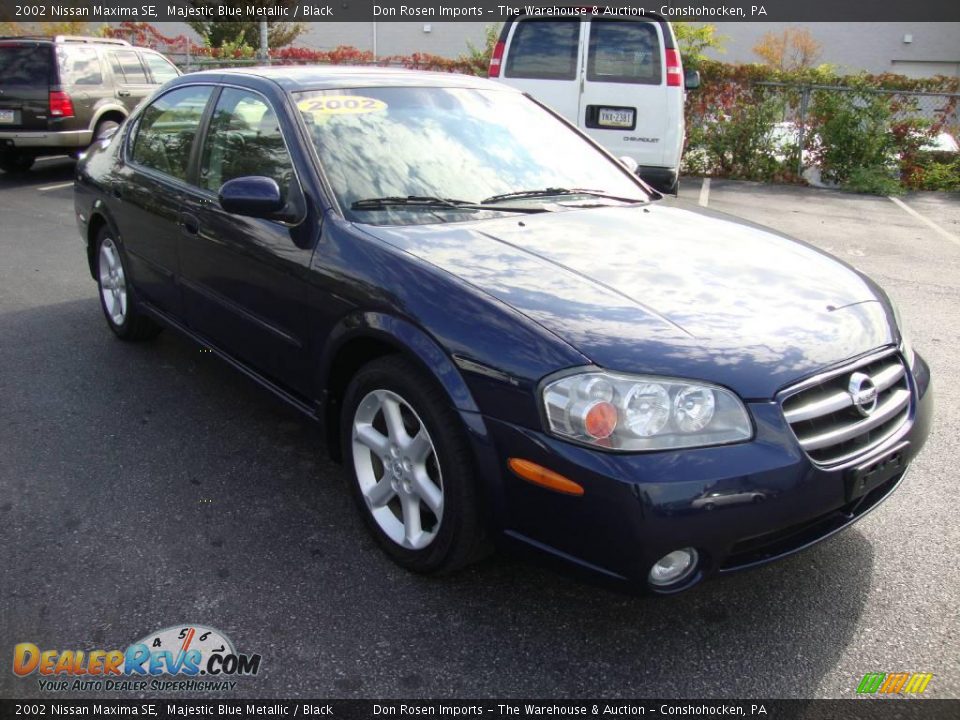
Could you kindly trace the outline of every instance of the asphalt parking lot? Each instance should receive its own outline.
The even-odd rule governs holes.
[[[960,445],[960,197],[944,195],[906,196],[900,201],[825,191],[714,181],[706,191],[696,179],[683,184],[682,198],[763,223],[829,250],[874,276],[900,304],[916,346],[932,365],[937,404],[933,435],[900,491],[853,529],[787,561],[708,583],[673,599],[636,598],[602,589],[502,553],[452,578],[427,579],[402,572],[373,546],[349,500],[339,467],[327,461],[318,437],[306,421],[194,344],[169,331],[149,345],[118,342],[104,324],[73,220],[70,162],[50,159],[21,180],[0,174],[0,609],[0,697],[38,697],[37,681],[17,678],[8,669],[13,644],[23,642],[60,649],[122,648],[152,631],[181,623],[200,623],[223,630],[242,652],[262,654],[261,674],[238,682],[234,697],[851,697],[864,672],[933,672],[926,696],[960,698],[960,630],[956,459]]]

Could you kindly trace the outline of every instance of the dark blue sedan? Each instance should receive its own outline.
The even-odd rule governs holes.
[[[893,492],[927,437],[932,409],[929,367],[911,348],[886,293],[859,271],[811,247],[760,227],[662,200],[624,165],[548,109],[505,85],[456,75],[350,68],[278,68],[195,73],[173,80],[135,112],[115,135],[96,144],[78,166],[75,213],[109,328],[122,340],[148,340],[167,326],[183,332],[322,425],[332,455],[343,460],[351,492],[373,536],[392,559],[414,572],[456,570],[502,540],[566,561],[595,575],[665,594],[689,588],[707,576],[753,566],[796,552],[852,524]]]

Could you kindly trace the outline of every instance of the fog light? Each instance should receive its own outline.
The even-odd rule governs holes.
[[[696,569],[698,558],[698,552],[693,548],[684,548],[671,552],[663,557],[651,568],[648,578],[651,585],[658,587],[676,584],[689,577]]]

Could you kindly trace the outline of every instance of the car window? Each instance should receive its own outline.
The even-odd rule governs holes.
[[[656,27],[652,23],[618,20],[596,20],[591,21],[587,68],[587,79],[591,81],[644,84],[660,84],[662,75],[660,42]]]
[[[390,215],[363,210],[351,212],[352,204],[365,198],[428,196],[478,202],[499,194],[547,188],[589,188],[640,202],[649,198],[618,162],[603,154],[564,122],[522,94],[507,89],[419,88],[378,87],[293,93],[296,102],[342,209],[349,219],[367,223],[398,224],[437,222],[435,215],[400,210]]]
[[[203,148],[199,184],[206,189],[216,192],[227,180],[248,176],[265,176],[276,180],[285,198],[293,177],[292,163],[283,138],[275,112],[263,97],[249,91],[227,88],[221,94],[213,114]]]
[[[505,77],[541,79],[574,79],[576,75],[580,28],[580,22],[577,18],[569,20],[526,20],[518,22],[514,30],[507,58]]]
[[[149,105],[143,112],[138,121],[132,149],[132,161],[182,180],[187,180],[190,152],[199,128],[204,109],[212,91],[211,86],[189,86],[166,93]]]
[[[143,53],[142,57],[149,69],[155,83],[161,84],[179,76],[179,73],[174,65],[161,56],[150,53]]]
[[[42,45],[0,44],[0,86],[27,85],[38,85],[45,86],[50,84],[52,65],[51,59],[52,53],[49,45]]]
[[[98,52],[95,48],[85,47],[57,47],[57,54],[61,85],[100,85],[103,81],[101,64]]]
[[[111,60],[115,74],[119,68],[120,74],[117,79],[124,82],[132,84],[145,84],[149,82],[144,69],[136,52],[132,51],[113,51],[111,54]]]

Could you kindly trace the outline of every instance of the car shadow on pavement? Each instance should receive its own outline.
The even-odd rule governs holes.
[[[31,170],[23,173],[7,173],[0,170],[0,190],[7,188],[41,186],[72,181],[74,176],[76,161],[68,157],[59,158],[40,159]]]
[[[875,573],[869,537],[857,527],[783,562],[709,582],[688,593],[668,598],[634,597],[605,589],[503,553],[451,577],[427,578],[405,572],[386,559],[369,538],[344,486],[342,469],[328,461],[314,426],[195,344],[169,331],[145,345],[119,342],[104,325],[91,282],[91,298],[0,314],[3,443],[0,449],[0,542],[17,549],[10,559],[0,597],[6,619],[0,633],[18,642],[41,638],[52,647],[122,647],[153,630],[183,622],[203,623],[228,633],[240,651],[261,653],[264,672],[244,679],[230,696],[285,697],[811,697],[853,641]],[[6,674],[0,682],[3,696],[33,697],[37,686]],[[46,600],[50,588],[71,588],[71,603]]]

